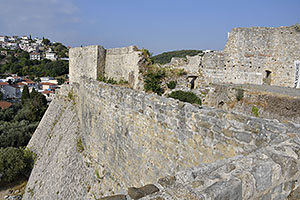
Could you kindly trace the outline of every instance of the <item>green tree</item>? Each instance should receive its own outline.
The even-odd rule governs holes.
[[[30,97],[29,90],[27,85],[25,85],[22,92],[21,101],[22,104],[25,104]]]
[[[30,110],[30,116],[29,120],[32,122],[37,121],[39,121],[42,117],[47,108],[47,102],[46,97],[42,94],[37,92],[33,89],[30,95],[30,99],[31,99],[27,106]]]
[[[18,179],[21,177],[28,177],[30,173],[34,163],[34,158],[33,154],[24,149],[11,147],[7,147],[9,148],[0,148],[0,174],[2,175],[0,178],[0,183],[1,185]]]
[[[47,46],[48,45],[50,44],[50,40],[46,38],[43,38],[42,43]]]

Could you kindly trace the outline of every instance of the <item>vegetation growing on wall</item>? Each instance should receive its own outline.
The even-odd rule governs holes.
[[[201,105],[202,104],[201,99],[194,94],[195,93],[189,92],[179,90],[177,91],[173,91],[170,95],[169,93],[169,97],[180,100],[180,101],[187,102],[193,104],[197,104]]]
[[[99,81],[110,84],[117,84],[121,85],[128,84],[128,81],[124,80],[125,79],[120,79],[119,83],[118,81],[117,81],[113,78],[112,77],[108,78],[104,76],[100,75],[99,75],[97,79]]]
[[[166,74],[164,69],[160,68],[156,66],[150,66],[152,67],[148,67],[147,71],[144,72],[144,83],[145,81],[144,87],[145,91],[151,91],[159,95],[162,95],[164,92],[163,88],[161,86],[162,79],[164,78]]]
[[[295,30],[299,32],[300,32],[300,24],[298,23],[297,22],[294,26]]]
[[[237,101],[241,101],[244,97],[244,90],[242,89],[237,89],[236,98]]]
[[[254,105],[252,107],[252,113],[255,117],[259,117],[259,112],[258,114],[259,109]]]
[[[151,57],[151,61],[152,59],[153,63],[166,64],[170,62],[172,58],[173,57],[177,57],[184,58],[188,55],[189,56],[194,56],[204,52],[201,50],[176,50],[178,51],[165,52],[161,54],[159,54],[155,56]]]
[[[177,81],[171,81],[167,83],[167,87],[170,89],[174,89],[176,87],[177,83]]]

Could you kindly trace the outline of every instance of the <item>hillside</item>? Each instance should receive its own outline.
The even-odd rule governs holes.
[[[202,50],[177,50],[175,51],[165,52],[152,57],[151,56],[151,60],[155,63],[166,64],[170,62],[173,56],[174,57],[178,57],[185,58],[187,56],[194,56],[200,53],[204,53],[203,52]]]

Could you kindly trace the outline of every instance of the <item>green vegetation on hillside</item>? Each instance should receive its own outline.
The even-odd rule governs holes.
[[[39,61],[37,60],[30,60],[29,57],[29,53],[19,50],[15,51],[9,51],[7,56],[1,56],[0,59],[0,64],[0,74],[8,73],[12,73],[17,74],[21,76],[30,75],[37,77],[48,76],[54,77],[59,76],[66,74],[68,74],[68,61],[64,61],[60,60],[56,61],[44,60]]]
[[[161,54],[151,57],[151,61],[152,59],[153,63],[166,64],[170,62],[173,56],[174,57],[179,57],[184,58],[188,55],[189,56],[194,56],[203,52],[202,50],[176,50],[178,51],[165,52]]]

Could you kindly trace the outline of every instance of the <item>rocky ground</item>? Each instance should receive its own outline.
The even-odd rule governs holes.
[[[22,197],[23,193],[24,193],[27,182],[27,180],[20,180],[22,181],[15,182],[11,184],[5,186],[1,186],[0,189],[0,200],[20,200]]]

